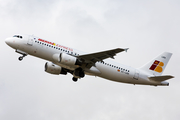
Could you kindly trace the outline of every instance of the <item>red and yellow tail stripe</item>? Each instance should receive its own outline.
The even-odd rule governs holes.
[[[156,60],[155,60],[151,67],[149,69],[160,73],[164,70],[163,69],[162,67],[164,66],[164,63],[160,61]]]

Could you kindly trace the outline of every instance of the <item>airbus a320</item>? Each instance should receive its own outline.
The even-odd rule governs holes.
[[[60,74],[65,75],[69,73],[73,75],[72,80],[76,82],[79,79],[85,77],[85,75],[89,75],[101,77],[109,80],[119,82],[133,84],[160,86],[169,86],[169,82],[165,81],[174,77],[170,75],[162,75],[163,72],[168,62],[172,55],[172,53],[166,52],[163,53],[158,56],[143,66],[139,68],[134,68],[118,63],[117,63],[112,60],[106,58],[113,58],[118,53],[129,50],[128,49],[118,48],[110,50],[93,53],[87,53],[59,44],[45,40],[35,36],[31,35],[16,34],[12,37],[10,37],[5,40],[6,44],[13,48],[18,53],[22,55],[18,58],[21,62],[25,56],[30,55],[49,61],[45,63],[45,71],[51,74],[58,75]]]

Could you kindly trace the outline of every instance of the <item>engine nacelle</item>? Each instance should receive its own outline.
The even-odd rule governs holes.
[[[50,63],[46,62],[45,67],[45,71],[51,74],[53,74],[57,75],[62,74],[66,75],[67,73],[63,68],[59,66],[52,63]]]
[[[69,65],[72,66],[73,65],[77,65],[81,66],[82,64],[82,62],[80,60],[73,56],[69,55],[65,53],[61,53],[59,54],[55,54],[54,53],[53,58],[55,61],[65,65]]]

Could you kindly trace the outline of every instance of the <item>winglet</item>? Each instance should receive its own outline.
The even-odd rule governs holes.
[[[124,49],[125,52],[128,52],[126,51],[130,48],[128,48]]]

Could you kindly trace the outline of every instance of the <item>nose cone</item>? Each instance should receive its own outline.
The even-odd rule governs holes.
[[[13,42],[12,38],[6,38],[5,41],[5,43],[11,47],[13,47]]]
[[[5,43],[8,45],[10,42],[8,38],[6,40],[5,38]]]

